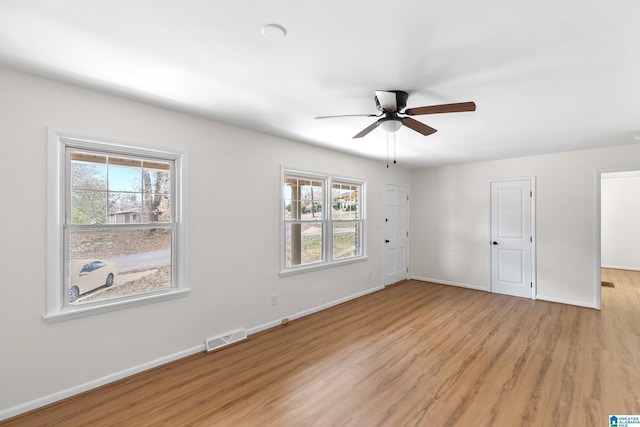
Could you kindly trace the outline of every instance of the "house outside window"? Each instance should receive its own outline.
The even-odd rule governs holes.
[[[185,256],[184,231],[185,206],[182,202],[184,189],[182,176],[186,158],[183,153],[162,151],[130,145],[110,143],[49,129],[48,271],[47,306],[46,320],[54,320],[97,312],[135,303],[147,302],[182,295],[187,291],[183,260]]]
[[[281,275],[317,268],[324,268],[346,262],[351,262],[365,259],[364,250],[364,181],[284,169],[283,174],[283,257]]]

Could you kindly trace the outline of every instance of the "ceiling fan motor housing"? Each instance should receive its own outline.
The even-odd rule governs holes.
[[[406,106],[409,94],[407,92],[398,90],[391,90],[390,92],[395,93],[396,97],[396,102],[397,108],[394,112],[399,112],[405,108]],[[374,96],[376,107],[379,111],[388,112],[381,105],[379,99],[375,96]]]

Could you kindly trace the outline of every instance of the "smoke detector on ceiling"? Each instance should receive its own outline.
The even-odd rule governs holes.
[[[270,40],[274,40],[275,41],[283,39],[287,34],[286,30],[283,26],[276,24],[267,24],[262,27],[261,32],[264,37]]]

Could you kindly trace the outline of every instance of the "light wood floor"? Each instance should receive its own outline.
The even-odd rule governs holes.
[[[602,279],[614,282],[616,287],[602,289],[602,311],[413,281],[409,281],[253,336],[247,341],[215,353],[195,355],[10,420],[6,425],[51,426],[147,425],[262,426],[606,426],[609,414],[640,414],[640,273],[605,270]]]

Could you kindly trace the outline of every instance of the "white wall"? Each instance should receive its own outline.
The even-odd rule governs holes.
[[[594,307],[596,303],[597,264],[596,235],[596,170],[640,165],[640,143],[614,147],[484,162],[419,170],[414,172],[412,178],[410,275],[414,277],[488,290],[490,286],[490,249],[489,244],[490,192],[489,181],[496,179],[536,176],[537,298]]]
[[[630,176],[627,172],[603,174],[601,186],[601,237],[602,241],[601,252],[601,262],[603,267],[615,268],[631,270],[640,270],[640,175]]]
[[[0,301],[0,342],[3,348],[0,369],[0,419],[29,408],[89,382],[202,346],[205,338],[242,327],[256,328],[285,317],[382,286],[382,214],[384,182],[409,184],[410,173],[399,168],[385,168],[384,164],[358,158],[83,89],[0,68],[0,140],[4,160],[0,169],[0,192],[2,196],[0,262],[4,294]],[[187,297],[48,325],[42,318],[45,309],[46,215],[46,126],[188,150],[190,170],[189,285],[193,292]],[[280,165],[367,179],[367,241],[368,261],[283,278],[279,278]],[[271,294],[279,294],[277,307],[271,305]]]

